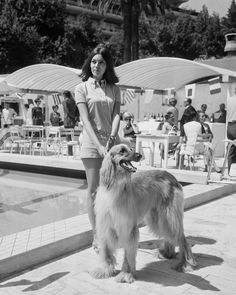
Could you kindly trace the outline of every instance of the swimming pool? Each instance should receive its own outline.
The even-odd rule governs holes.
[[[44,225],[83,214],[87,212],[86,194],[87,188],[87,184],[85,180],[72,178],[48,175],[8,170],[0,170],[0,237],[3,236],[12,234],[39,226]],[[183,186],[190,184],[188,183],[182,183]]]
[[[24,172],[4,170],[0,170],[0,237],[11,234],[31,228],[50,223],[82,214],[86,213],[86,195],[87,185],[85,180],[76,179]]]

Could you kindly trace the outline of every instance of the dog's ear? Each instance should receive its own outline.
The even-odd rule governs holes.
[[[112,185],[114,181],[114,177],[115,171],[114,172],[115,166],[115,165],[112,160],[112,156],[109,152],[105,157],[103,161],[102,166],[100,170],[100,184],[104,185],[106,188],[110,188]]]

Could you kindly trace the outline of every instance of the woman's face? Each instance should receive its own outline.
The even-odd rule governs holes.
[[[92,59],[90,64],[91,70],[93,77],[96,81],[100,81],[103,77],[104,74],[106,70],[106,63],[101,54],[96,54]]]

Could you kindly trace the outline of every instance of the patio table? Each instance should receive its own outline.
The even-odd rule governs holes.
[[[179,142],[179,140],[180,136],[178,135],[157,134],[142,134],[142,133],[136,135],[136,152],[141,152],[142,144],[142,142],[147,142],[151,143],[152,147],[152,151],[150,155],[150,165],[153,166],[154,166],[154,159],[155,145],[161,143],[163,143],[164,147],[164,155],[163,168],[167,168],[168,166],[168,148],[170,143],[174,143]]]

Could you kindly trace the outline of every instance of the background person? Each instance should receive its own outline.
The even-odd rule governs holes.
[[[192,118],[196,116],[194,115],[197,115],[197,113],[195,109],[192,105],[192,99],[190,98],[185,98],[184,102],[184,106],[185,108],[182,116],[180,120],[180,130],[184,127],[182,126],[188,122],[192,121]]]
[[[58,111],[59,108],[58,105],[53,105],[52,107],[52,111],[50,115],[50,121],[52,126],[60,126],[62,125],[62,121],[60,113]]]
[[[64,99],[62,103],[64,114],[64,127],[67,128],[74,129],[74,128],[76,124],[79,120],[79,112],[75,101],[73,96],[70,91],[67,91],[67,90],[63,92]],[[68,148],[68,155],[73,155],[73,147],[69,145]],[[72,140],[72,136],[70,135],[66,135],[66,139],[67,141],[71,141]]]
[[[119,129],[120,117],[120,89],[115,85],[119,80],[115,72],[111,55],[107,47],[103,45],[98,45],[91,53],[83,65],[81,75],[83,83],[76,86],[75,91],[75,99],[78,106],[83,124],[83,139],[81,149],[81,159],[85,168],[88,185],[87,206],[88,214],[94,236],[93,247],[96,251],[98,247],[96,238],[94,204],[94,200],[99,181],[99,172],[104,156],[109,148],[116,142],[120,142],[116,137]]]
[[[202,114],[204,114],[204,119],[206,123],[208,121],[209,123],[210,119],[209,117],[206,113],[207,107],[207,104],[202,104],[201,107],[201,109],[197,111],[198,115],[201,113]]]
[[[14,121],[14,118],[17,114],[13,108],[11,108],[9,103],[7,102],[6,101],[5,106],[2,111],[2,118],[3,126],[4,128],[8,128],[9,126],[13,125]]]
[[[228,120],[227,127],[227,137],[228,139],[233,141],[236,140],[236,94],[227,97],[227,110],[228,108],[227,117],[227,122]],[[236,163],[236,146],[234,145],[232,145],[229,151],[227,160],[228,162],[228,174],[230,174],[230,171],[232,164]]]
[[[213,134],[208,123],[207,122],[207,118],[209,118],[207,115],[201,112],[197,115],[199,115],[199,120],[202,126],[202,131],[203,137],[205,134],[205,138],[208,138],[208,142],[204,142],[203,144],[204,144],[206,151],[205,149],[206,154],[206,158],[209,162],[205,164],[205,167],[204,172],[206,172],[208,171],[208,167],[210,164],[211,159],[212,161],[214,151],[213,150],[212,144]],[[213,166],[216,172],[219,173],[221,172],[221,169],[219,168],[214,159],[213,164]]]
[[[225,109],[225,104],[223,103],[222,102],[219,106],[219,110],[212,114],[211,121],[218,123],[226,123],[226,119],[227,113]]]
[[[167,112],[166,116],[165,114],[165,119],[164,123],[162,127],[162,134],[178,135],[177,134],[178,128],[175,124],[175,118],[173,113],[171,112]],[[168,147],[168,153],[173,154],[174,154],[178,143],[170,143]],[[161,143],[159,145],[160,153],[163,160],[164,158],[164,145],[165,144]]]
[[[24,107],[23,116],[23,120],[25,125],[33,125],[32,116],[32,109],[30,109],[29,104],[25,104]]]
[[[33,125],[38,125],[42,126],[43,124],[43,110],[41,106],[40,107],[41,101],[41,100],[43,97],[44,96],[40,95],[35,99],[36,107],[35,105],[32,109],[32,117]]]
[[[167,109],[167,113],[171,112],[174,116],[174,124],[178,129],[178,121],[179,115],[179,111],[176,106],[177,102],[178,101],[174,98],[170,98],[169,103],[170,107]]]
[[[123,127],[122,132],[122,137],[123,137],[128,141],[127,143],[131,148],[135,149],[136,147],[136,139],[135,134],[139,134],[140,132],[138,128],[137,124],[134,123],[134,115],[130,112],[125,112],[123,115],[123,119],[125,122],[127,124]]]
[[[198,122],[198,117],[197,113],[192,113],[189,118],[190,120],[189,122],[185,123],[181,132],[180,147],[180,154],[187,155],[191,156],[191,161],[193,161],[193,155],[202,154],[203,154],[204,158],[204,163],[205,165],[204,172],[207,172],[213,155],[213,151],[211,147],[212,146],[207,143],[202,141],[196,141],[199,137],[203,139],[205,139],[212,138],[211,134],[206,133],[204,127],[203,129],[202,123]],[[220,170],[217,166],[215,162],[213,162],[214,167],[216,171],[216,172],[220,172]],[[182,161],[181,166],[183,166],[183,162]],[[182,158],[183,160],[184,162],[184,158]]]

